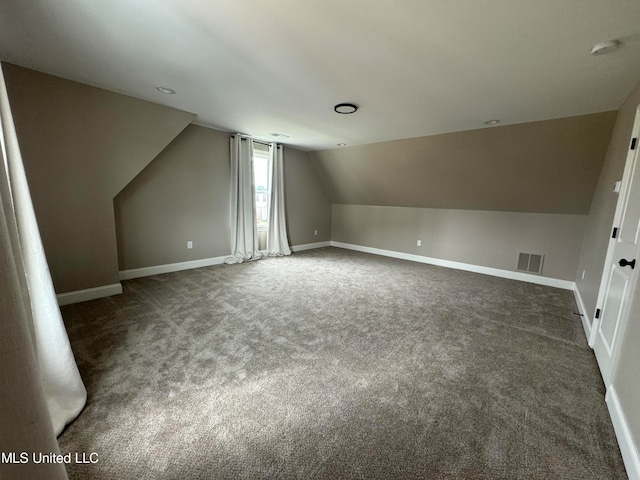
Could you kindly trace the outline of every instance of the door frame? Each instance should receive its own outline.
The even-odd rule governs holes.
[[[619,227],[622,219],[624,202],[629,192],[633,162],[637,155],[636,168],[640,168],[640,104],[636,109],[634,123],[628,144],[626,157],[620,189],[613,220],[610,230],[608,247],[597,297],[596,308],[601,310],[605,302],[605,294],[612,268],[615,240],[612,236],[613,228]],[[602,315],[597,319],[594,314],[588,345],[594,349],[602,320]],[[621,319],[613,338],[617,339],[623,335],[627,325],[630,312],[628,306]],[[611,353],[611,373],[615,372],[620,352],[619,341],[617,341]],[[633,296],[634,288],[638,275],[629,288],[629,297]],[[631,149],[631,143],[634,138],[638,139],[634,150]],[[607,389],[611,385],[604,385]]]

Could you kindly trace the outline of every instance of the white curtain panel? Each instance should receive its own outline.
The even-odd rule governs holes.
[[[55,434],[62,433],[64,426],[78,415],[86,403],[86,391],[81,379],[69,342],[58,305],[36,220],[16,134],[3,75],[0,68],[0,109],[2,132],[3,173],[7,178],[6,187],[9,191],[3,193],[3,201],[10,199],[11,209],[17,229],[17,244],[12,247],[20,253],[25,283],[16,278],[16,287],[20,287],[30,314],[34,345],[41,378],[41,384]]]
[[[262,254],[259,249],[256,220],[255,189],[253,166],[253,140],[249,137],[238,134],[230,138],[231,170],[231,239],[232,255],[225,259],[225,263],[230,264],[241,263],[245,261],[256,260],[262,258]]]
[[[282,145],[272,144],[270,150],[269,171],[271,192],[270,193],[267,241],[267,251],[269,256],[278,256],[291,255],[291,250],[289,246],[286,228],[286,223],[284,193],[283,149]]]

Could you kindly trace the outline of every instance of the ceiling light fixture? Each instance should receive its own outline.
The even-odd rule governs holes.
[[[167,94],[175,94],[176,92],[174,89],[166,87],[161,86],[157,86],[156,89],[157,90],[162,93]]]
[[[338,143],[337,145],[338,147],[342,147],[346,146],[346,143]]]
[[[270,136],[278,138],[291,138],[287,135],[275,132],[271,133],[269,133]]]
[[[352,114],[356,112],[358,108],[355,104],[347,103],[340,103],[334,107],[334,111],[337,113],[342,114]]]
[[[490,120],[483,122],[486,125],[491,125],[489,126],[495,125],[501,122],[500,121],[499,119],[493,119],[491,120]]]
[[[604,54],[609,53],[615,50],[621,46],[621,42],[618,40],[608,40],[610,41],[605,41],[595,44],[592,48],[590,53],[595,56]]]

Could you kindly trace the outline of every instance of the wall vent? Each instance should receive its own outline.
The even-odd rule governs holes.
[[[519,253],[518,261],[516,269],[520,271],[531,273],[541,274],[544,260],[544,255],[540,254],[524,253]]]

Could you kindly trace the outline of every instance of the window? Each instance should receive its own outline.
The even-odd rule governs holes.
[[[268,226],[268,205],[270,188],[268,171],[269,161],[268,152],[254,151],[253,163],[255,186],[256,216],[256,222],[258,231],[266,231]]]

